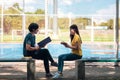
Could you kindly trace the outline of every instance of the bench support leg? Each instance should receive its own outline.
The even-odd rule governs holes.
[[[77,60],[79,61],[75,61],[76,72],[75,77],[76,75],[76,80],[85,80],[85,62],[84,62]]]
[[[35,80],[35,61],[33,60],[29,60],[31,61],[27,62],[27,80]]]

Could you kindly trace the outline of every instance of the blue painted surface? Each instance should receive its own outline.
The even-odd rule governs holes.
[[[19,58],[23,57],[23,51],[22,48],[23,50],[23,45],[21,44],[0,44],[0,58]],[[85,45],[82,45],[83,57],[84,58],[115,58],[116,55],[114,53],[116,52],[113,50],[98,50],[94,49],[96,50],[90,49]],[[59,44],[48,44],[48,46],[47,47],[51,54],[54,58],[57,58],[59,55],[68,53],[68,54],[72,51],[68,48],[65,48],[63,45]],[[112,54],[95,54],[95,52],[101,53],[100,52],[102,53],[103,52],[109,52]],[[120,59],[120,55],[119,53],[119,57]]]

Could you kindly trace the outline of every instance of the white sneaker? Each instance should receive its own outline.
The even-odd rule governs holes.
[[[63,76],[63,75],[57,72],[56,72],[52,78],[62,78]]]

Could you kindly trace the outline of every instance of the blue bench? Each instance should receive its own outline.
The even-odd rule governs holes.
[[[120,59],[78,59],[80,60],[76,60],[75,63],[76,75],[75,73],[76,80],[85,80],[85,62],[120,62]]]
[[[25,58],[17,59],[0,59],[0,62],[27,62],[27,80],[35,80],[35,60],[29,57],[23,57]]]

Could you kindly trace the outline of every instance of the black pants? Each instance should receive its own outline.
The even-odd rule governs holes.
[[[32,58],[37,59],[43,60],[44,61],[44,65],[46,73],[50,73],[49,66],[49,60],[50,62],[54,62],[54,61],[48,50],[49,49],[41,49],[37,51],[32,55]]]

